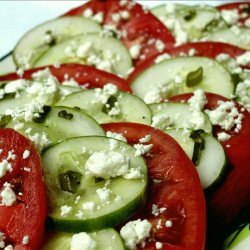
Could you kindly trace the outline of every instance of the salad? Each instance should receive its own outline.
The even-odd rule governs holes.
[[[63,249],[75,250],[128,249],[194,249],[250,249],[249,217],[250,199],[250,154],[250,2],[232,3],[214,7],[202,5],[192,6],[168,3],[149,9],[131,0],[92,0],[32,29],[21,38],[12,52],[0,62],[0,136],[0,249],[10,250]]]

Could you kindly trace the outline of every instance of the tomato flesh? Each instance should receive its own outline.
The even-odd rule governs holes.
[[[32,79],[32,74],[36,72],[44,69],[49,68],[52,74],[57,78],[59,82],[65,81],[66,75],[69,79],[73,79],[80,85],[86,85],[87,83],[87,88],[91,89],[92,88],[102,87],[108,83],[112,83],[117,86],[119,90],[126,92],[132,92],[126,81],[119,77],[110,73],[102,71],[90,66],[72,63],[68,64],[63,64],[58,67],[52,66],[46,66],[28,70],[27,69],[21,77],[15,73],[11,73],[6,75],[0,76],[0,81],[8,81],[15,80],[21,78],[28,79]]]
[[[182,54],[188,55],[190,50],[193,49],[196,51],[195,56],[207,57],[210,58],[215,59],[218,55],[222,53],[224,54],[228,54],[230,57],[235,58],[240,55],[245,53],[247,51],[245,50],[240,48],[229,44],[218,42],[198,42],[194,43],[187,43],[180,46],[169,49],[164,50],[164,52],[160,53],[157,54],[149,58],[145,61],[138,65],[135,69],[130,75],[127,82],[132,83],[135,79],[135,78],[152,65],[154,64],[157,57],[165,53],[169,54],[171,57],[175,57],[182,56]]]
[[[45,221],[47,213],[47,208],[45,190],[42,174],[42,170],[41,166],[40,157],[34,148],[31,142],[15,131],[11,129],[0,129],[0,146],[3,151],[0,156],[1,160],[6,159],[10,150],[13,150],[17,158],[11,161],[13,172],[7,172],[3,178],[0,178],[0,190],[2,190],[5,182],[11,183],[14,186],[13,190],[17,192],[14,188],[18,186],[17,200],[14,205],[10,206],[0,205],[0,231],[6,235],[7,241],[14,245],[14,249],[39,249],[42,243],[45,227]],[[30,155],[27,159],[23,159],[23,153],[26,149],[30,151]],[[23,236],[28,236],[29,238],[27,245],[22,244]],[[21,179],[20,183],[16,184],[16,178]],[[25,171],[24,167],[30,168],[30,171]]]
[[[204,249],[205,235],[206,228],[205,223],[205,204],[204,197],[197,173],[193,164],[186,155],[178,144],[169,136],[163,132],[154,128],[145,125],[132,123],[111,123],[102,125],[105,130],[123,134],[126,138],[129,144],[139,143],[139,139],[147,135],[151,135],[151,140],[148,142],[153,145],[149,155],[145,157],[149,173],[149,178],[148,199],[146,204],[142,211],[136,217],[149,219],[153,226],[152,236],[155,241],[159,241],[163,243],[163,249]],[[152,214],[152,207],[154,203],[159,207],[165,207],[168,208],[157,216]],[[165,227],[164,224],[167,220],[171,220],[173,224],[171,227]],[[152,244],[148,242],[143,249],[152,249]],[[161,218],[162,224],[162,228],[156,227]]]

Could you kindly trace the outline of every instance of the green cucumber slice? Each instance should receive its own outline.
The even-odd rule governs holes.
[[[161,100],[177,94],[193,92],[196,89],[202,89],[207,92],[215,93],[230,98],[234,92],[234,84],[230,73],[223,65],[214,60],[203,57],[177,57],[175,58],[169,59],[148,68],[133,81],[131,86],[136,95],[138,96],[148,103],[156,102],[155,100],[151,101],[151,96],[160,95]],[[193,87],[186,87],[186,77],[191,72],[197,71],[202,66],[203,72],[201,81]]]
[[[154,122],[156,118],[160,119],[165,117],[169,120],[165,122],[163,121],[159,121],[159,126],[155,125],[160,129],[163,129],[165,132],[165,129],[183,129],[187,128],[187,124],[188,124],[192,115],[192,111],[190,111],[189,106],[187,103],[173,103],[170,102],[166,103],[157,103],[148,105],[152,113],[152,120],[154,124]],[[212,125],[207,115],[203,112],[200,112],[203,114],[204,118],[204,126],[197,128],[192,128],[195,129],[201,129],[211,134],[212,132]]]
[[[233,26],[233,27],[220,30],[209,33],[204,39],[207,41],[216,41],[228,43],[242,48],[248,50],[250,50],[250,29],[248,28],[243,28],[235,26]]]
[[[250,224],[248,223],[246,224],[244,224],[239,227],[238,230],[231,234],[226,240],[224,244],[224,250],[245,250],[249,249],[250,243]]]
[[[227,164],[227,160],[226,155],[222,146],[213,136],[205,133],[204,132],[201,136],[204,138],[205,142],[205,146],[203,150],[201,152],[199,162],[197,166],[196,167],[203,189],[206,189],[211,188],[218,184],[218,183],[224,175]]]
[[[22,134],[26,135],[25,131],[31,127],[31,134],[33,134],[45,132],[52,145],[68,138],[83,136],[101,135],[99,136],[105,135],[103,130],[95,120],[91,117],[82,112],[72,108],[67,107],[63,107],[57,106],[59,107],[51,107],[51,109],[48,113],[46,117],[41,116],[42,120],[38,118],[36,122],[23,122],[23,127],[20,129],[16,129]],[[11,128],[15,128],[15,123],[13,120],[8,123],[6,127]]]
[[[190,138],[189,135],[185,134],[182,129],[177,130],[175,129],[166,129],[164,132],[171,136],[171,137],[175,139],[182,148],[189,158],[190,159],[192,159],[194,151],[194,143],[193,139]]]
[[[91,233],[89,233],[89,236],[97,243],[96,246],[95,250],[113,250],[111,249],[120,250],[125,250],[125,248],[122,240],[118,232],[113,229],[109,228],[103,230]],[[73,235],[74,234],[68,233],[58,232],[54,232],[48,234],[45,240],[45,243],[41,249],[42,250],[71,250],[70,246]]]
[[[119,75],[123,77],[127,76],[127,73],[132,66],[132,61],[128,51],[124,45],[117,39],[112,37],[108,37],[98,33],[94,34],[89,34],[76,36],[54,46],[46,52],[35,62],[33,66],[36,67],[59,63],[75,62],[83,64],[91,65],[96,67]],[[81,47],[85,51],[79,51]]]
[[[124,92],[119,91],[108,99],[108,103],[110,107],[114,106],[114,102],[119,102],[118,109],[121,111],[116,115],[112,115],[112,113],[107,113],[110,111],[105,109],[106,105],[105,103],[103,104],[99,98],[97,90],[92,89],[89,90],[78,92],[67,96],[54,105],[73,107],[77,107],[81,109],[89,115],[93,117],[98,123],[121,122],[135,122],[150,125],[151,123],[151,112],[147,106],[142,100],[135,96]]]
[[[12,52],[9,53],[1,58],[0,61],[0,75],[2,75],[12,72],[16,70],[16,67],[12,57]]]
[[[79,16],[71,16],[69,17],[62,17],[48,21],[34,28],[24,35],[15,47],[13,55],[14,60],[17,66],[26,69],[30,68],[33,64],[42,54],[53,46],[71,37],[81,34],[92,32],[98,32],[102,30],[99,24],[89,19],[84,18]],[[48,39],[46,42],[46,38]]]
[[[88,231],[94,231],[119,224],[125,220],[140,208],[144,203],[147,184],[147,168],[144,159],[140,156],[135,156],[135,149],[131,146],[121,141],[112,139],[105,137],[90,137],[81,137],[69,139],[58,144],[46,150],[42,157],[45,182],[47,190],[49,209],[49,215],[51,219],[51,225],[61,231],[71,232]],[[89,157],[98,152],[105,154],[120,154],[129,159],[130,163],[129,167],[130,171],[137,169],[141,175],[136,179],[126,179],[122,176],[114,177],[107,180],[98,178],[97,180],[93,175],[86,174],[85,164]],[[101,201],[97,194],[99,188],[103,190],[106,188],[112,193],[107,202]],[[71,172],[72,188],[65,189],[65,184],[61,177],[66,177]],[[84,209],[83,214],[79,214],[82,210],[83,206],[86,202],[90,202],[95,205],[93,209]],[[70,213],[66,215],[61,213],[65,206],[70,208]],[[111,143],[116,145],[111,152]]]

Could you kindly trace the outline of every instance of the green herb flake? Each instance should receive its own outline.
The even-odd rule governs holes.
[[[107,114],[111,111],[114,106],[115,108],[115,103],[118,101],[116,97],[114,96],[110,96],[106,104],[103,106],[102,111],[103,113]]]
[[[59,175],[59,177],[61,188],[64,192],[65,191],[72,193],[76,193],[79,186],[81,182],[82,174],[81,174],[77,172],[71,171],[66,171],[68,172]]]
[[[58,117],[63,118],[67,120],[71,120],[73,118],[73,114],[66,111],[66,110],[62,110],[58,112]]]
[[[43,123],[45,120],[47,116],[51,109],[51,107],[46,105],[43,106],[43,111],[39,113],[39,116],[38,117],[34,117],[33,120],[33,122],[38,123]]]
[[[240,75],[235,73],[231,75],[232,79],[233,82],[236,87],[240,82],[244,81],[243,80],[240,76]]]
[[[203,69],[204,68],[200,67],[198,69],[189,73],[188,74],[186,78],[186,86],[188,87],[192,87],[197,85],[202,81],[203,75]]]
[[[2,128],[6,126],[9,122],[11,119],[11,115],[3,115],[2,117],[1,115],[0,122],[0,127]]]
[[[194,19],[196,15],[197,14],[195,10],[189,10],[187,14],[184,16],[184,20],[189,22],[190,21]]]
[[[202,135],[205,132],[202,130],[198,130],[193,132],[192,132],[190,136],[194,141],[195,142],[194,146],[194,150],[192,159],[193,163],[197,166],[199,163],[202,151],[205,149],[205,140]]]

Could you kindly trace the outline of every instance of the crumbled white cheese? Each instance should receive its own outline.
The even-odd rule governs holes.
[[[145,137],[139,139],[139,142],[142,143],[146,143],[150,141],[151,139],[151,135],[149,134],[147,135],[145,135]]]
[[[51,144],[51,142],[46,133],[45,132],[39,133],[37,133],[31,134],[31,129],[27,129],[25,132],[27,136],[34,144],[34,145],[39,152],[40,152],[46,147]]]
[[[25,245],[27,245],[29,242],[29,236],[27,235],[25,235],[22,240],[22,244]]]
[[[76,56],[80,58],[86,58],[89,54],[90,51],[91,53],[92,46],[92,42],[88,41],[82,44],[78,47],[76,52]]]
[[[92,18],[93,14],[93,10],[90,8],[88,8],[83,11],[83,16],[86,18]]]
[[[157,39],[155,43],[156,48],[158,51],[159,52],[163,52],[165,48],[165,45],[161,40]]]
[[[138,220],[129,222],[124,226],[122,228],[120,232],[121,237],[122,237],[125,242],[125,246],[129,249],[133,250],[137,248],[135,247],[140,244],[143,244],[148,237],[150,237],[150,231],[152,227],[151,223],[147,220],[146,219],[142,221],[143,220],[138,219]]]
[[[2,198],[2,202],[1,204],[5,206],[11,206],[15,204],[16,200],[16,195],[14,191],[12,190],[11,185],[12,184],[6,183],[4,184],[4,188],[1,192],[0,195]]]
[[[157,57],[157,58],[153,61],[157,64],[161,62],[171,58],[171,57],[168,53],[164,53],[158,56]]]
[[[126,142],[127,142],[127,140],[122,134],[109,131],[107,131],[106,134],[107,137],[119,140]]]
[[[90,156],[86,162],[85,167],[89,174],[91,174],[95,176],[95,177],[99,177],[107,179],[111,177],[123,176],[124,175],[128,172],[130,164],[130,159],[126,156],[120,153],[116,152],[108,152],[102,151],[100,152],[96,152]]]
[[[243,114],[239,113],[234,102],[233,101],[229,101],[223,102],[224,101],[220,101],[218,102],[218,106],[216,109],[212,110],[205,110],[205,111],[208,115],[212,124],[215,125],[219,125],[222,129],[229,130],[231,130],[236,124],[235,132],[239,132],[239,131],[241,127],[241,123],[243,118]]]
[[[250,64],[250,51],[248,51],[243,54],[237,57],[236,60],[239,65],[246,66]]]
[[[23,159],[27,159],[30,155],[30,151],[29,150],[25,150],[23,153]]]
[[[239,18],[238,10],[234,9],[232,10],[222,10],[221,13],[222,18],[223,18],[228,25],[231,25],[236,24]]]
[[[152,207],[152,214],[157,217],[158,216],[162,213],[167,210],[167,209],[168,208],[164,207],[159,208],[157,204],[153,204]]]
[[[82,204],[82,209],[85,210],[94,211],[94,210],[96,206],[96,204],[92,201],[88,202],[86,202]]]
[[[154,103],[158,103],[164,100],[166,97],[169,91],[169,85],[167,84],[163,84],[165,85],[155,86],[149,91],[145,94],[144,98],[143,98],[145,103],[148,104]]]
[[[239,98],[239,102],[243,105],[249,110],[250,110],[250,80],[247,79],[237,84],[235,94],[236,92],[236,96]]]
[[[118,89],[116,85],[109,83],[105,85],[102,89],[100,88],[96,88],[95,91],[95,95],[97,102],[102,102],[100,103],[105,104],[107,103],[109,98],[113,95],[116,95],[118,93]]]
[[[188,34],[182,27],[180,23],[176,20],[175,22],[174,31],[176,38],[175,36],[176,41],[175,46],[178,46],[188,42]]]
[[[166,3],[165,8],[166,12],[169,14],[174,14],[176,9],[176,7],[174,3]]]
[[[193,96],[188,100],[189,108],[192,111],[201,111],[204,107],[207,102],[207,101],[204,91],[200,89],[196,89],[198,90],[195,90]]]
[[[3,159],[0,163],[0,178],[2,178],[8,171],[12,171],[12,167],[11,163],[8,162],[7,159]]]
[[[130,13],[128,11],[124,10],[125,11],[120,11],[120,15],[123,20],[126,20],[130,18]]]
[[[159,114],[153,116],[152,118],[152,122],[151,126],[152,126],[161,130],[164,130],[172,125],[173,122],[168,114],[163,113],[159,113]]]
[[[221,132],[217,134],[217,139],[220,141],[226,141],[230,139],[232,137],[230,135],[224,132]]]
[[[68,216],[71,212],[72,211],[72,207],[70,206],[65,205],[60,207],[61,212],[61,216],[64,217]]]
[[[136,149],[135,154],[135,156],[140,156],[146,154],[148,154],[153,146],[153,144],[143,145],[145,144],[134,144],[134,148]]]
[[[142,48],[140,44],[136,44],[132,46],[131,46],[129,50],[130,54],[132,58],[133,59],[137,59],[140,55],[141,51],[141,47]]]
[[[101,188],[98,188],[96,191],[97,194],[101,202],[106,203],[104,202],[109,202],[111,197],[113,193],[111,190],[105,187]]]
[[[121,20],[121,17],[119,13],[113,13],[111,16],[112,20],[117,23]]]
[[[158,250],[163,248],[163,243],[159,242],[156,242],[155,245],[156,249]]]
[[[51,44],[54,39],[54,37],[52,36],[53,35],[48,33],[46,34],[45,35],[43,38],[44,43],[47,44]]]
[[[168,229],[169,228],[173,226],[173,222],[171,220],[167,220],[165,223],[165,225]]]
[[[0,232],[0,248],[4,248],[5,246],[5,240],[6,238],[4,233]]]
[[[92,239],[90,235],[84,232],[82,232],[73,235],[70,243],[70,250],[95,250],[97,246],[97,242],[96,241]]]
[[[100,23],[102,23],[104,19],[104,15],[103,12],[99,12],[95,14],[92,19],[97,22]]]
[[[9,245],[5,247],[4,250],[14,250],[14,247],[11,245]]]

